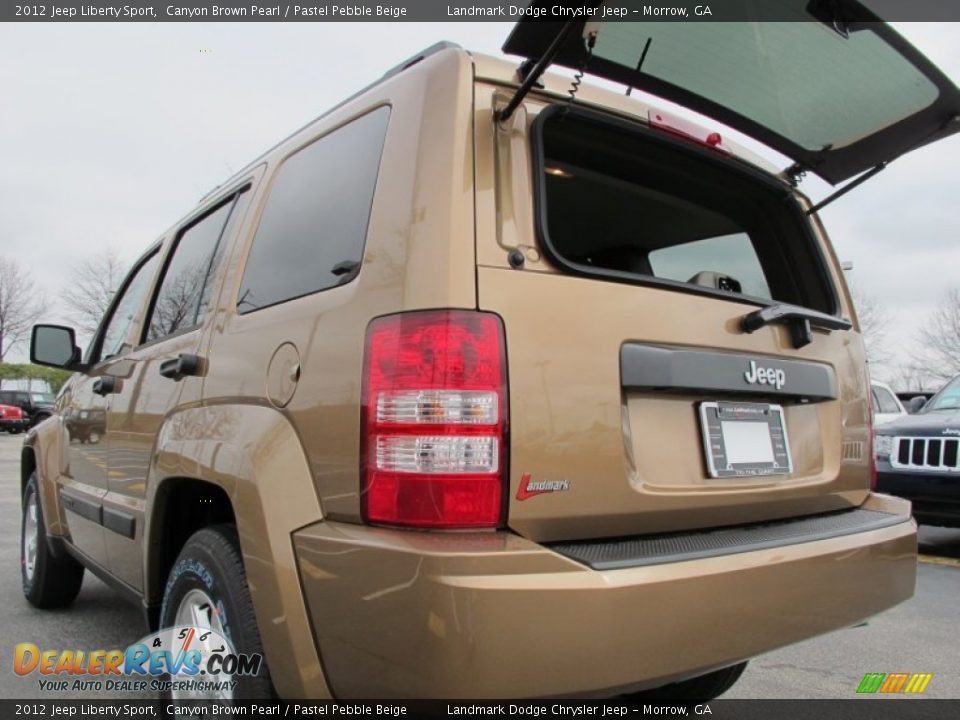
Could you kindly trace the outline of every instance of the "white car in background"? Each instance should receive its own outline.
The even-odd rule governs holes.
[[[874,425],[880,425],[905,415],[908,413],[889,385],[878,381],[871,381]]]

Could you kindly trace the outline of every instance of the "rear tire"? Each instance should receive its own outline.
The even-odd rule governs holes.
[[[45,522],[39,498],[37,477],[35,472],[30,477],[25,488],[22,505],[21,542],[21,571],[23,592],[27,600],[36,607],[46,609],[65,607],[75,599],[82,585],[84,567],[72,557],[64,553],[58,557],[53,555],[48,544]]]
[[[200,530],[189,538],[180,553],[168,577],[161,610],[160,627],[165,628],[188,623],[181,621],[184,616],[207,616],[210,621],[207,626],[220,632],[232,642],[235,652],[243,654],[257,653],[263,656],[263,649],[248,588],[236,530],[233,525],[217,525]],[[234,678],[238,682],[228,701],[234,699],[269,699],[275,696],[264,659],[256,676],[239,676]]]
[[[747,665],[747,661],[735,665],[683,681],[644,691],[623,696],[632,700],[702,702],[714,700],[732,687],[742,675]]]

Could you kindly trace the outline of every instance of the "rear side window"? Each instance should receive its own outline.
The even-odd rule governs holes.
[[[288,158],[278,170],[246,264],[237,306],[241,314],[340,285],[356,277],[361,263],[369,218],[389,116],[389,108],[381,107],[322,137]]]
[[[711,151],[636,124],[581,109],[556,106],[543,111],[534,126],[539,237],[549,259],[570,272],[617,281],[661,285],[666,288],[735,296],[764,303],[785,302],[827,313],[836,312],[836,297],[827,275],[820,250],[797,203],[780,183]]]

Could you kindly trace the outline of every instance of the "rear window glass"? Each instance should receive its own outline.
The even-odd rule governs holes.
[[[763,302],[786,302],[833,314],[836,302],[821,256],[800,209],[785,188],[716,154],[660,132],[584,110],[558,106],[544,111],[535,124],[540,238],[550,259],[571,271],[623,282],[660,282],[671,287],[726,293]]]

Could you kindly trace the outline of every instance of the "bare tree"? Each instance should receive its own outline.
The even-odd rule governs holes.
[[[911,362],[898,365],[889,377],[889,383],[896,392],[924,391],[932,387],[922,370],[918,368]]]
[[[892,360],[892,356],[887,345],[887,335],[890,324],[890,317],[885,308],[873,298],[863,293],[854,286],[851,290],[861,331],[864,338],[868,360],[874,369],[887,365]]]
[[[919,371],[921,368],[924,375],[942,383],[960,373],[960,287],[955,287],[948,291],[938,307],[933,311],[919,331],[918,336],[920,349],[913,363]]]
[[[46,300],[29,271],[22,268],[15,259],[0,257],[0,362],[4,359],[10,350],[26,339],[32,327],[46,309]]]
[[[66,307],[68,313],[81,331],[92,334],[97,328],[119,286],[123,279],[127,264],[112,247],[105,252],[83,262],[75,268],[69,284],[60,292],[60,298]]]

